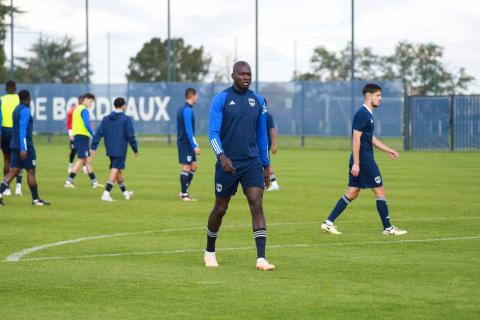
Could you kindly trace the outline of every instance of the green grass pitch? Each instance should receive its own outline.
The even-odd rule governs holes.
[[[386,319],[480,319],[480,185],[480,153],[402,152],[400,159],[393,161],[377,151],[376,157],[383,173],[392,223],[409,231],[405,237],[383,237],[372,193],[366,189],[337,221],[341,237],[321,233],[320,224],[345,190],[347,179],[348,144],[345,140],[319,139],[307,141],[307,149],[296,147],[296,141],[283,139],[279,153],[272,160],[281,188],[279,193],[265,193],[264,206],[268,223],[267,258],[278,267],[274,272],[255,271],[255,252],[247,204],[241,192],[233,199],[217,241],[219,269],[206,269],[203,265],[206,221],[213,202],[213,154],[203,138],[198,172],[190,189],[199,202],[182,204],[177,197],[179,190],[179,171],[176,147],[153,141],[140,143],[140,158],[129,156],[125,175],[128,188],[135,192],[132,201],[123,201],[117,186],[113,192],[114,203],[100,202],[101,190],[90,189],[87,176],[79,173],[74,190],[65,189],[67,146],[64,138],[56,137],[49,145],[44,137],[37,137],[39,195],[52,203],[50,207],[32,207],[28,188],[24,185],[22,198],[6,197],[6,206],[0,209],[0,319]],[[112,234],[117,236],[94,239],[47,248],[25,255],[19,262],[5,262],[6,257],[24,249],[60,241]],[[107,176],[107,160],[102,149],[97,154],[94,164],[99,181],[104,182]],[[401,141],[388,141],[399,146]]]

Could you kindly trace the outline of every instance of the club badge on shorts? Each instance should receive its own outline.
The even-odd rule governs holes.
[[[216,190],[217,192],[221,192],[223,188],[222,184],[218,183],[216,185]]]
[[[375,182],[378,184],[380,184],[382,180],[380,176],[376,176],[378,177],[375,177]]]

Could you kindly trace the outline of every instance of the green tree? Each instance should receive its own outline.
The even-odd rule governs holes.
[[[16,70],[16,78],[18,82],[29,83],[83,83],[87,81],[86,62],[86,55],[84,51],[78,51],[78,45],[74,44],[70,37],[66,36],[58,40],[47,38],[41,38],[34,44],[30,50],[34,54],[30,57],[22,57],[17,59],[20,63]]]
[[[394,54],[389,56],[376,56],[370,48],[358,48],[354,51],[356,56],[355,67],[355,79],[362,80],[402,80],[406,94],[418,94],[422,95],[433,94],[450,94],[461,93],[476,79],[466,73],[464,67],[450,72],[442,61],[443,55],[443,48],[433,43],[417,44],[404,41],[398,43],[394,50]],[[311,71],[298,76],[296,80],[312,80],[329,81],[346,80],[350,79],[351,57],[351,48],[349,44],[345,49],[339,52],[332,52],[323,47],[319,47],[315,49],[311,59]]]
[[[9,16],[12,9],[9,4],[7,5],[4,4],[5,0],[0,0],[0,82],[5,82],[8,80],[9,76],[6,66],[5,41],[7,30],[9,27],[5,17]],[[15,7],[13,7],[13,13],[20,13],[22,12]]]
[[[159,38],[152,38],[149,42],[145,43],[142,48],[135,56],[131,58],[126,76],[127,80],[133,82],[156,82],[167,81],[167,40],[163,41]],[[196,49],[190,45],[186,44],[182,38],[173,38],[172,43],[173,58],[172,59],[173,81],[184,82],[193,82],[202,81],[209,71],[211,59],[204,51],[203,45]]]

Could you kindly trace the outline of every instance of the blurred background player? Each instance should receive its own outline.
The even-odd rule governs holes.
[[[10,172],[10,159],[11,157],[10,144],[12,136],[12,129],[13,125],[12,114],[21,101],[16,93],[16,83],[10,80],[6,83],[5,90],[8,93],[0,98],[0,112],[1,134],[1,145],[4,161],[3,172],[5,176]],[[20,170],[17,176],[15,193],[18,197],[22,195],[22,190],[21,186],[22,180],[22,174]],[[3,193],[4,196],[11,196],[11,191],[9,186]]]
[[[381,94],[382,88],[375,84],[366,84],[362,91],[364,98],[364,104],[355,114],[352,123],[352,152],[349,163],[349,180],[347,192],[340,198],[327,219],[323,223],[321,227],[324,231],[333,234],[341,234],[333,223],[338,216],[345,210],[348,204],[357,198],[361,190],[368,188],[372,190],[376,199],[376,204],[384,229],[382,234],[389,235],[405,235],[407,231],[396,228],[390,222],[388,207],[386,201],[386,196],[380,171],[374,159],[373,146],[387,153],[390,158],[395,159],[399,157],[398,152],[384,144],[374,136],[374,123],[373,110],[379,107],[382,99]]]
[[[110,194],[115,182],[117,182],[123,194],[125,200],[129,200],[134,193],[131,191],[127,191],[122,174],[122,171],[125,167],[128,144],[129,143],[136,157],[138,156],[138,148],[133,125],[131,118],[124,113],[126,109],[126,103],[124,98],[119,97],[114,100],[114,109],[109,115],[104,117],[93,138],[92,143],[92,156],[95,155],[100,140],[104,137],[106,152],[110,159],[110,174],[107,182],[105,186],[105,190],[100,200],[110,202],[114,201]]]
[[[70,173],[73,167],[75,157],[77,153],[77,149],[75,148],[74,141],[74,136],[72,128],[72,123],[73,113],[76,107],[81,104],[83,103],[83,96],[79,96],[78,99],[78,103],[71,106],[68,111],[67,114],[67,123],[66,121],[67,130],[69,141],[69,162],[67,172]],[[86,175],[87,173],[87,169],[85,165],[83,167],[83,171]]]
[[[236,193],[239,183],[241,183],[249,205],[252,221],[253,236],[255,240],[257,251],[256,269],[266,271],[274,270],[275,266],[271,264],[265,259],[266,239],[266,221],[263,209],[263,193],[265,187],[269,187],[270,181],[270,173],[266,124],[266,115],[267,111],[263,96],[249,90],[252,78],[251,67],[247,62],[239,61],[234,64],[232,75],[234,83],[231,87],[221,92],[214,97],[210,108],[209,137],[211,145],[218,159],[215,172],[215,189],[216,201],[208,219],[207,232],[207,247],[204,254],[205,267],[218,267],[215,251],[215,244],[218,232],[232,196]]]
[[[19,92],[20,103],[15,109],[12,115],[13,124],[12,129],[12,135],[10,147],[11,151],[11,168],[9,172],[4,178],[0,186],[0,205],[4,205],[2,196],[1,194],[5,191],[9,184],[19,173],[24,168],[27,173],[27,180],[31,191],[32,199],[32,204],[38,206],[49,205],[49,203],[39,198],[38,189],[35,173],[36,161],[36,154],[32,138],[32,133],[33,119],[30,112],[30,105],[31,99],[30,94],[26,89]]]
[[[78,171],[84,164],[87,168],[87,172],[90,178],[91,182],[93,188],[100,188],[104,186],[98,183],[95,175],[93,171],[92,160],[90,153],[90,139],[94,134],[92,127],[91,128],[89,109],[95,100],[95,96],[90,93],[86,93],[83,97],[83,102],[74,109],[72,116],[72,132],[74,136],[74,145],[77,150],[77,160],[65,182],[64,187],[67,188],[75,188],[73,182]]]
[[[188,191],[196,171],[198,167],[196,158],[200,153],[200,149],[194,135],[195,133],[195,119],[193,109],[197,101],[198,96],[196,90],[192,88],[187,88],[185,92],[185,103],[177,112],[177,142],[179,161],[181,165],[180,181],[181,191],[179,195],[182,201],[196,201],[196,199],[192,198]]]
[[[267,124],[268,142],[268,146],[269,154],[271,151],[271,154],[276,154],[277,150],[277,135],[275,126],[274,119],[270,112],[267,112]],[[269,191],[279,191],[280,189],[279,185],[277,181],[276,176],[271,165],[270,166],[271,171],[270,178],[270,187],[266,190]]]

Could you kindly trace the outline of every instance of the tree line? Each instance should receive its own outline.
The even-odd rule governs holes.
[[[402,80],[406,94],[433,95],[463,93],[476,79],[467,73],[464,68],[450,69],[442,60],[445,48],[433,43],[411,43],[407,41],[401,41],[396,46],[392,54],[384,56],[375,54],[371,48],[355,48],[355,79],[372,81],[393,80]],[[48,37],[41,37],[30,47],[30,56],[17,58],[14,65],[15,81],[23,83],[83,83],[87,80],[86,53],[69,36],[57,39]],[[131,57],[125,76],[128,82],[158,82],[167,81],[167,40],[155,37],[144,44],[137,54]],[[350,79],[351,59],[351,47],[349,43],[344,49],[336,52],[321,46],[314,49],[310,62],[310,71],[292,75],[292,81],[345,81]],[[203,46],[195,47],[187,43],[181,38],[175,38],[171,40],[172,53],[172,81],[177,82],[202,82],[210,72],[212,59]],[[9,76],[6,66],[5,43],[6,29],[5,18],[10,12],[10,7],[0,2],[0,81],[5,82]],[[20,12],[14,8],[15,12]]]

